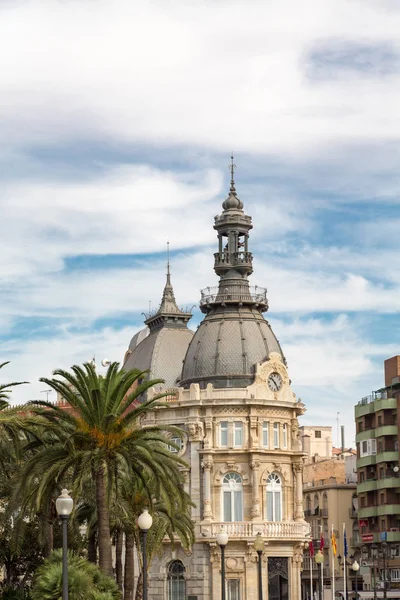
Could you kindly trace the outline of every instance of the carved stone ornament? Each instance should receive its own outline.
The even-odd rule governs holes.
[[[299,436],[299,427],[298,423],[297,418],[293,418],[291,421],[291,436],[292,450],[301,450],[301,446],[302,446]]]
[[[204,459],[201,464],[202,468],[205,470],[211,470],[211,469],[213,466],[213,460],[211,459]]]
[[[242,406],[232,406],[218,407],[214,407],[212,410],[213,415],[216,416],[242,415],[244,416],[249,414],[249,408],[241,405]]]
[[[220,563],[221,561],[220,551],[215,542],[213,543],[209,543],[210,549],[210,562],[213,563]]]
[[[189,438],[192,441],[200,441],[202,440],[204,436],[203,425],[200,421],[192,421],[188,423],[187,427]]]
[[[243,486],[249,485],[250,482],[248,473],[244,470],[242,466],[232,461],[224,464],[215,474],[214,481],[215,485],[221,485],[223,478],[227,473],[231,472],[235,472],[239,474],[242,478],[242,482]]]
[[[267,384],[268,378],[271,373],[277,372],[281,377],[284,385],[289,385],[289,379],[288,374],[286,368],[282,362],[280,353],[271,352],[268,360],[256,366],[256,372],[255,383],[260,384]]]
[[[294,553],[292,558],[292,562],[300,567],[302,567],[301,566],[303,562],[303,553],[304,543],[298,543],[294,548]]]

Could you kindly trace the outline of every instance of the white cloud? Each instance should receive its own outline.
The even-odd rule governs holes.
[[[397,113],[399,90],[397,73],[380,80],[364,73],[317,83],[306,79],[307,56],[317,42],[335,39],[373,45],[389,42],[397,48],[400,13],[378,3],[350,2],[343,0],[270,2],[216,2],[186,3],[180,0],[137,4],[122,0],[112,3],[100,0],[96,4],[77,2],[60,3],[44,0],[39,2],[14,2],[3,7],[0,24],[0,55],[2,107],[0,111],[3,144],[13,146],[28,143],[59,143],[63,140],[101,136],[122,140],[205,145],[226,151],[227,144],[242,150],[283,152],[287,155],[321,152],[332,144],[358,140],[397,139],[399,132]]]

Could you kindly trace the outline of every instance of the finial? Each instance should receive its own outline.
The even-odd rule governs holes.
[[[231,162],[229,166],[229,169],[231,173],[230,190],[232,192],[236,192],[235,187],[234,176],[234,172],[236,168],[236,166],[234,163],[234,156],[232,151],[231,158]]]
[[[167,241],[167,275],[170,276],[170,254],[169,241]]]

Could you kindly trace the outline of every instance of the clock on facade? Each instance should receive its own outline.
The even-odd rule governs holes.
[[[271,390],[271,391],[275,392],[279,391],[282,386],[282,379],[278,372],[274,372],[269,375],[268,380],[268,385]]]

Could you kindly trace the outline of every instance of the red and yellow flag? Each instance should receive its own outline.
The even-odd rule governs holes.
[[[337,554],[337,546],[335,534],[333,528],[332,529],[331,538],[332,548],[334,556],[338,555]]]

